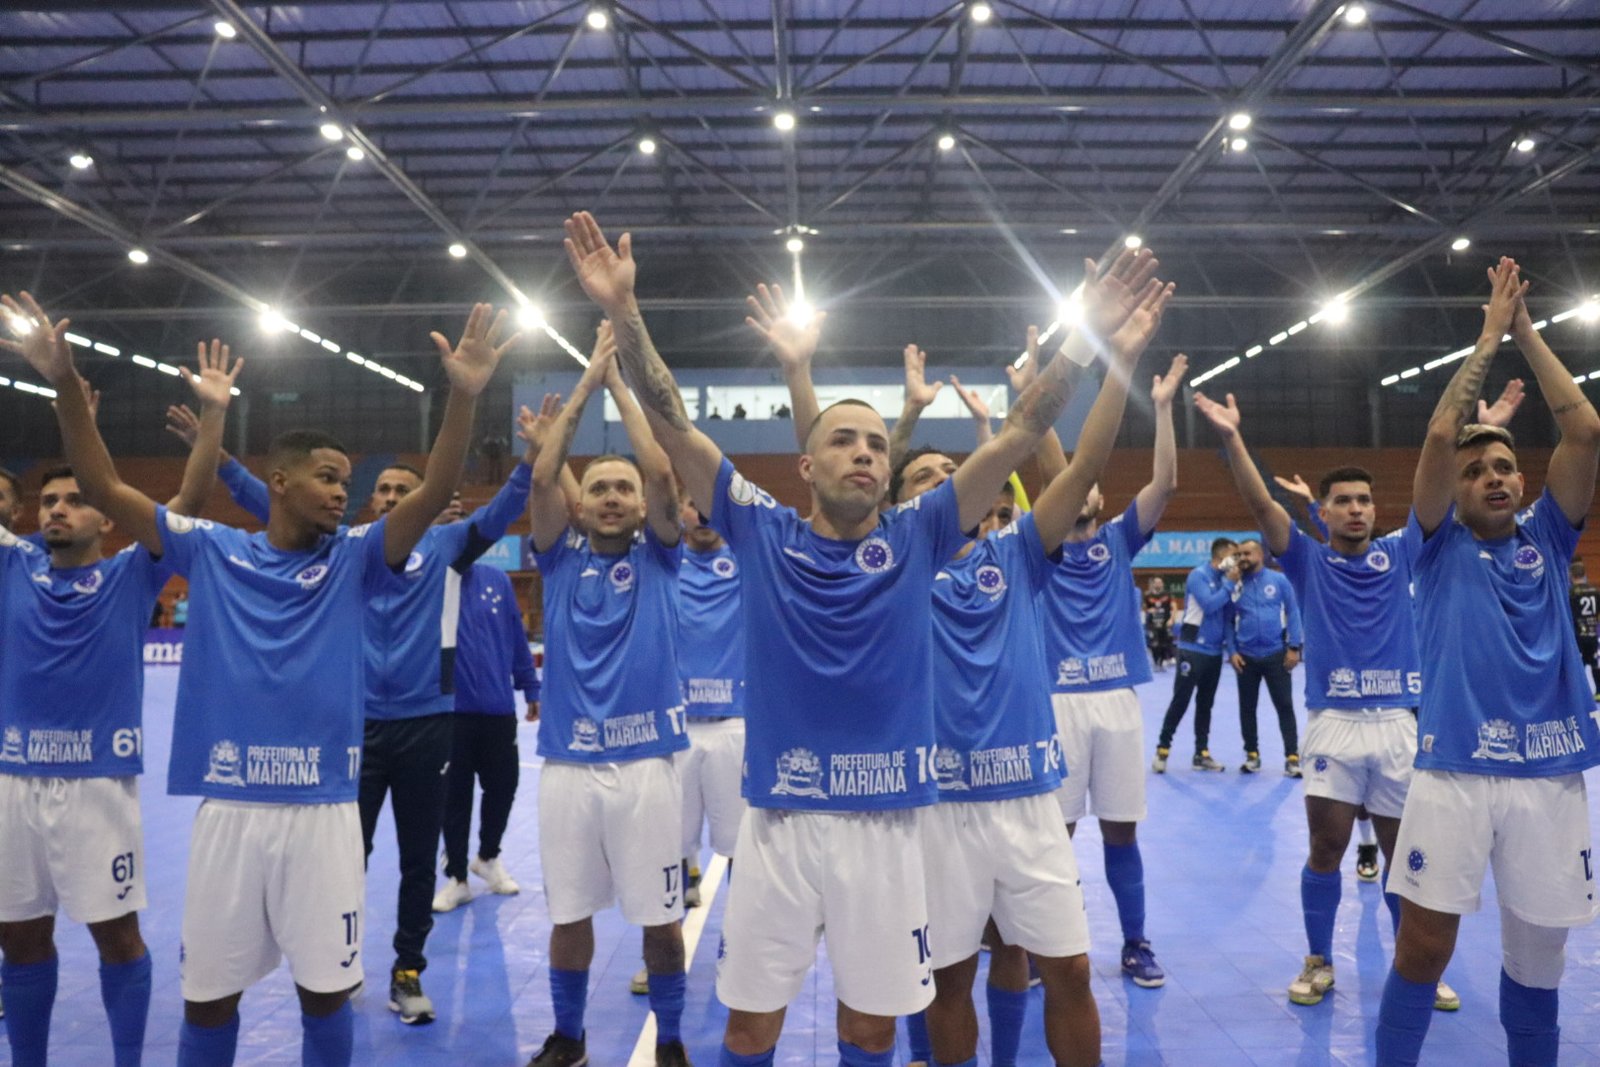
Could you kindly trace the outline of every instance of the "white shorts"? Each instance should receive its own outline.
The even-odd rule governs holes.
[[[1082,888],[1072,844],[1054,798],[1049,794],[993,801],[941,802],[923,815],[929,919],[933,938],[933,966],[940,970],[978,954],[984,927],[991,914],[1004,942],[1045,957],[1069,957],[1089,951],[1089,937]]]
[[[20,922],[54,915],[59,907],[75,922],[90,924],[114,919],[147,907],[138,785],[136,777],[55,778],[0,774],[0,922]]]
[[[361,945],[365,871],[362,832],[356,803],[278,804],[209,800],[202,801],[193,826],[181,936],[180,971],[182,995],[186,1001],[207,1002],[237,994],[269,974],[287,957],[295,985],[319,994],[347,990],[362,980]]]
[[[539,852],[550,921],[558,925],[582,921],[618,902],[627,923],[649,927],[681,920],[684,906],[681,863],[682,793],[674,758],[661,756],[620,763],[588,764],[545,759],[540,775],[538,803]]]
[[[1590,831],[1585,784],[1581,773],[1547,778],[1521,778],[1418,770],[1412,781],[1397,840],[1388,889],[1430,910],[1457,915],[1478,911],[1485,866],[1492,865],[1499,904],[1530,924],[1548,927],[1573,927],[1588,924],[1596,914]]]
[[[1084,693],[1052,693],[1052,703],[1067,773],[1057,794],[1061,815],[1067,823],[1075,823],[1092,811],[1098,818],[1112,822],[1139,822],[1147,816],[1143,712],[1132,687]]]
[[[1416,715],[1407,708],[1389,708],[1370,711],[1310,710],[1301,750],[1305,795],[1365,806],[1370,814],[1399,819],[1404,809],[1418,745]]]
[[[771,1012],[785,1008],[799,993],[816,956],[818,940],[825,935],[837,1000],[858,1012],[885,1017],[911,1014],[928,1007],[933,991],[921,824],[926,808],[876,812],[796,812],[751,807],[742,823],[737,846],[737,873],[729,885],[723,949],[718,965],[717,994],[727,1008],[751,1012]]]
[[[692,859],[699,854],[703,823],[709,823],[711,848],[717,853],[731,857],[736,844],[740,821],[747,806],[740,792],[744,753],[745,726],[743,718],[734,717],[718,721],[688,719],[688,732],[691,748],[677,754],[683,792],[683,855]]]

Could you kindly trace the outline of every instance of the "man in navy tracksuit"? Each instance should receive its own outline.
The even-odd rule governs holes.
[[[1212,543],[1210,561],[1193,569],[1187,578],[1178,642],[1178,664],[1172,696],[1163,724],[1152,769],[1158,773],[1165,772],[1174,734],[1188,708],[1190,698],[1198,691],[1195,719],[1195,752],[1192,762],[1193,769],[1222,771],[1224,767],[1211,758],[1207,747],[1212,707],[1221,669],[1227,609],[1239,578],[1233,555],[1236,545],[1231,539],[1217,538]]]
[[[1279,720],[1286,758],[1284,776],[1301,777],[1290,673],[1299,662],[1303,640],[1300,610],[1293,590],[1284,574],[1264,568],[1262,543],[1252,538],[1239,543],[1236,555],[1240,576],[1225,632],[1225,650],[1237,674],[1245,760],[1239,769],[1246,774],[1261,770],[1256,715],[1261,682],[1264,678]]]

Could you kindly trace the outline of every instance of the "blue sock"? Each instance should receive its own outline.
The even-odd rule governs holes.
[[[200,1027],[185,1021],[181,1025],[177,1067],[232,1067],[235,1057],[239,1026],[239,1018],[236,1013],[232,1020],[223,1026],[214,1028]]]
[[[1377,1067],[1416,1067],[1434,1010],[1437,986],[1435,982],[1417,983],[1405,979],[1391,966],[1381,1001],[1376,1035]]]
[[[47,961],[36,964],[18,965],[7,961],[0,965],[0,983],[4,988],[4,999],[7,1010],[6,1027],[14,1067],[45,1067],[51,1014],[57,991],[59,958],[53,957]]]
[[[338,1010],[328,1016],[316,1017],[302,1013],[302,1067],[351,1067],[353,1052],[353,1033],[354,1015],[352,1006],[347,1000]]]
[[[927,1029],[926,1012],[922,1011],[905,1017],[907,1035],[909,1050],[909,1058],[910,1062],[932,1063],[931,1040]]]
[[[124,964],[101,963],[99,969],[102,999],[110,1025],[116,1067],[140,1067],[152,987],[152,963],[148,950],[140,959]]]
[[[731,1052],[724,1043],[720,1049],[719,1067],[772,1067],[776,1048],[770,1049],[765,1052],[752,1055],[742,1055]]]
[[[648,974],[649,1002],[657,1021],[657,1044],[663,1044],[680,1040],[680,1023],[684,1008],[686,988],[686,973],[680,972],[664,975]]]
[[[1556,1067],[1560,1030],[1558,1024],[1558,991],[1524,986],[1513,979],[1502,969],[1500,977],[1500,1019],[1507,1035],[1508,1059],[1516,1067]]]
[[[1394,935],[1398,935],[1401,916],[1401,910],[1400,899],[1397,894],[1387,892],[1388,872],[1386,868],[1382,875],[1381,885],[1383,890],[1384,903],[1391,913]]]
[[[839,1040],[837,1044],[841,1067],[893,1067],[895,1051],[893,1046],[881,1053],[871,1053],[854,1044]]]
[[[986,989],[990,1026],[991,1064],[995,1067],[1015,1067],[1028,1004],[1028,993],[1001,989],[992,984],[987,984]]]
[[[1136,942],[1145,940],[1144,927],[1145,911],[1144,874],[1140,849],[1137,842],[1124,846],[1103,844],[1105,875],[1118,909],[1124,940]]]
[[[1309,953],[1331,961],[1333,935],[1341,893],[1341,880],[1338,872],[1322,873],[1314,872],[1308,866],[1302,869],[1301,896]]]
[[[564,970],[552,968],[549,973],[556,1032],[574,1040],[583,1040],[588,976],[588,970]]]

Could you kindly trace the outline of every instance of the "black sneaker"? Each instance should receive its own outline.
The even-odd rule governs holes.
[[[693,1067],[680,1040],[676,1040],[657,1044],[655,1050],[655,1062],[658,1067]]]
[[[559,1033],[552,1033],[546,1040],[540,1050],[528,1063],[525,1067],[581,1067],[588,1063],[585,1038],[573,1039]]]
[[[1356,871],[1359,879],[1364,882],[1371,883],[1379,881],[1378,844],[1358,844]]]
[[[1192,769],[1202,771],[1225,771],[1225,766],[1212,758],[1208,750],[1201,750],[1195,754],[1192,760]]]

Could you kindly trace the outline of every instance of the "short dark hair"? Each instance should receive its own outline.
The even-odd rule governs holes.
[[[1367,484],[1370,490],[1373,484],[1373,477],[1369,472],[1359,466],[1345,466],[1332,469],[1324,475],[1319,483],[1318,500],[1325,500],[1331,491],[1332,485],[1343,482],[1359,482]]]
[[[608,453],[593,457],[586,462],[579,477],[580,483],[587,475],[590,469],[601,463],[614,462],[620,462],[632,467],[639,473],[642,481],[642,474],[639,470],[637,463],[630,457],[617,453]]]
[[[1211,558],[1214,559],[1224,550],[1233,548],[1237,543],[1230,538],[1224,537],[1216,537],[1211,544]]]
[[[315,451],[321,449],[333,450],[348,456],[348,451],[340,441],[329,434],[314,430],[291,430],[280,434],[269,444],[269,455],[273,466],[289,465],[305,460]]]
[[[900,503],[900,493],[904,486],[905,472],[911,463],[920,458],[930,455],[947,455],[942,449],[929,446],[909,450],[891,472],[887,498],[890,504]]]
[[[1573,577],[1586,577],[1586,569],[1585,562],[1581,559],[1573,559],[1569,564],[1569,575]]]
[[[4,480],[10,485],[11,491],[15,496],[20,497],[22,493],[22,484],[19,478],[15,473],[8,469],[0,467],[0,479]]]
[[[385,464],[379,471],[380,476],[383,472],[391,470],[397,470],[405,472],[414,476],[421,482],[425,477],[422,471],[407,463],[398,461]]]
[[[823,416],[833,409],[843,406],[860,406],[876,411],[873,405],[863,400],[852,398],[844,398],[833,403],[822,409],[813,420],[806,433],[806,441],[808,450],[812,435],[820,423]]]
[[[1507,428],[1478,423],[1464,425],[1458,432],[1454,450],[1459,451],[1496,442],[1501,443],[1514,452],[1515,448],[1514,437]]]
[[[58,479],[69,478],[76,478],[75,472],[71,466],[66,464],[57,464],[46,468],[40,475],[39,484],[41,489],[50,482]]]

